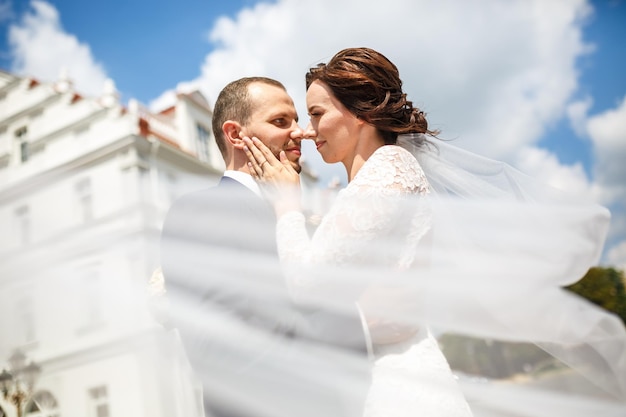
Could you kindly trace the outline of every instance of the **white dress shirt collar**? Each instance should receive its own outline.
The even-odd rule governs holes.
[[[240,183],[260,197],[262,197],[261,191],[259,186],[254,179],[250,174],[238,171],[230,170],[226,170],[222,175],[233,179]]]

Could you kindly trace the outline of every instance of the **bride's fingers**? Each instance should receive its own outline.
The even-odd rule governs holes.
[[[247,165],[249,169],[249,171],[252,177],[257,180],[260,180],[261,178],[258,172],[258,164],[256,168],[255,167],[251,162],[248,162]]]
[[[278,168],[283,164],[276,157],[268,147],[256,137],[252,137],[251,139],[254,145],[253,147],[261,153],[261,160],[257,159],[260,164],[263,164],[263,161],[267,161],[270,165]],[[257,157],[257,154],[254,155]]]
[[[295,174],[295,170],[294,170],[290,160],[288,158],[284,150],[281,150],[279,155],[280,161],[284,168],[286,168],[289,172],[293,171]]]
[[[258,158],[254,153],[255,148],[252,142],[248,142],[252,145],[244,145],[243,149],[245,153],[249,160],[248,165],[250,172],[253,177],[262,177],[263,169],[260,162],[259,163],[259,158],[262,158],[259,153],[258,149],[256,150],[259,154]],[[244,143],[248,138],[244,138]]]
[[[264,155],[259,146],[264,146],[257,138],[254,143],[251,138],[247,137],[242,137],[243,140],[247,147],[247,152],[245,148],[244,150],[249,159],[255,166],[255,164],[262,169],[265,168],[262,166],[268,163],[271,165],[271,161]]]

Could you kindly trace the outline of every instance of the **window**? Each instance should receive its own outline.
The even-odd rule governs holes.
[[[30,243],[31,237],[31,229],[30,212],[28,206],[21,206],[15,210],[15,223],[17,239],[17,243],[24,245]]]
[[[93,218],[93,206],[92,195],[91,182],[89,178],[87,178],[80,181],[76,184],[75,190],[77,205],[78,212],[78,216],[83,222],[87,222]]]
[[[20,149],[21,161],[22,163],[26,162],[29,158],[30,157],[29,148],[29,143],[25,141],[24,141],[20,143]]]
[[[7,134],[6,136],[7,128],[5,125],[0,128],[0,154],[2,157],[2,161],[0,165],[8,165],[8,161],[11,150],[11,143],[10,138]],[[1,413],[0,417],[2,417]]]
[[[29,145],[27,139],[27,135],[28,131],[26,126],[23,126],[15,131],[15,138],[19,141],[20,147],[20,160],[22,163],[27,161],[29,158]]]
[[[109,417],[109,412],[108,395],[106,386],[100,386],[89,389],[88,393],[89,397],[88,399],[89,407],[89,417]]]
[[[15,137],[19,139],[24,139],[26,136],[28,131],[26,126],[23,126],[15,131]]]
[[[209,158],[209,147],[210,131],[201,124],[196,124],[197,136],[197,140],[198,146],[197,153],[198,157],[201,161],[208,162]]]

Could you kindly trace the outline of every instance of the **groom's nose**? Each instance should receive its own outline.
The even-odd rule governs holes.
[[[294,121],[294,125],[292,126],[292,130],[290,134],[290,138],[293,140],[301,141],[304,137],[304,132],[302,128]]]

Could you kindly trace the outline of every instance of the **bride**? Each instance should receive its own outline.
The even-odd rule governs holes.
[[[365,407],[365,417],[508,415],[514,416],[589,415],[622,416],[626,399],[626,332],[620,320],[561,288],[579,280],[599,259],[611,216],[605,208],[547,187],[505,164],[463,151],[435,138],[438,133],[430,131],[423,113],[407,100],[396,66],[380,53],[365,47],[341,50],[329,62],[310,69],[306,77],[306,102],[311,121],[305,136],[314,140],[325,163],[343,163],[349,182],[310,237],[299,199],[299,178],[282,152],[278,159],[256,138],[244,138],[250,171],[273,204],[277,217],[277,246],[289,290],[295,301],[333,309],[355,301],[362,314],[362,321],[370,339],[369,353],[372,361],[372,381]],[[504,342],[531,342],[552,356],[557,364],[551,371],[525,375],[499,383],[463,377],[457,381],[433,334],[442,331]],[[467,351],[470,358],[480,353]]]
[[[315,139],[317,149],[326,163],[342,162],[346,170],[349,184],[340,194],[310,240],[299,202],[297,173],[288,165],[284,153],[277,159],[257,138],[245,138],[251,171],[273,202],[277,217],[277,244],[292,296],[301,302],[328,302],[329,296],[357,301],[371,340],[369,352],[373,362],[372,384],[365,405],[365,417],[394,417],[419,415],[472,416],[471,411],[436,341],[425,324],[403,320],[407,315],[402,305],[410,305],[410,290],[393,285],[389,273],[407,271],[417,264],[428,262],[420,257],[430,238],[431,210],[428,203],[429,183],[415,156],[397,144],[399,135],[410,135],[416,147],[436,146],[425,139],[426,135],[434,136],[436,132],[430,131],[424,113],[407,101],[396,66],[380,53],[366,48],[353,48],[340,51],[329,62],[310,69],[306,77],[306,103],[311,122],[308,129],[308,136]],[[332,270],[358,270],[359,282],[339,282]],[[404,197],[416,197],[411,205],[401,204]],[[373,279],[364,278],[373,271],[379,271]]]

